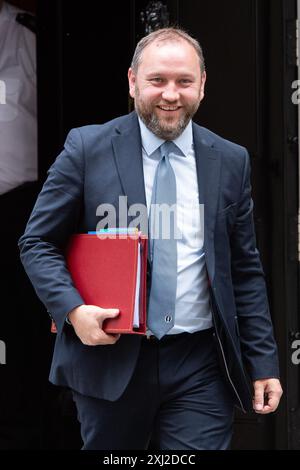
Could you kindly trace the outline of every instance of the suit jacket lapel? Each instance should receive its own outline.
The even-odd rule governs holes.
[[[214,235],[217,208],[218,204],[220,183],[221,157],[221,152],[213,147],[213,141],[203,135],[204,133],[199,126],[193,124],[193,133],[197,171],[200,204],[204,204],[204,248],[207,268],[210,280],[213,281],[215,270]]]
[[[142,155],[142,148],[139,125],[137,117],[135,113],[131,113],[128,117],[128,121],[117,129],[116,128],[117,134],[112,137],[112,141],[114,152],[115,160],[124,193],[128,198],[128,207],[137,203],[146,205],[146,200],[144,183],[144,179]]]

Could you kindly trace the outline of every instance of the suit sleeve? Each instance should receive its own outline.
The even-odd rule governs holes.
[[[79,130],[74,129],[69,134],[66,140],[64,148],[48,172],[48,177],[36,202],[29,220],[24,234],[19,241],[21,260],[38,296],[56,323],[58,333],[62,332],[67,314],[78,305],[85,303],[74,286],[66,265],[63,251],[69,238],[77,229],[82,202],[84,170],[83,159],[83,144]]]
[[[269,309],[264,274],[260,260],[259,253],[256,247],[256,241],[253,217],[253,203],[251,198],[250,165],[248,153],[245,149],[245,161],[243,179],[235,226],[231,236],[232,275],[241,345],[243,360],[252,380],[274,377],[279,377],[277,347],[274,339],[273,330]]]

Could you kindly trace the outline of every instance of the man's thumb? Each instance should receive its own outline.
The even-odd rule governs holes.
[[[255,387],[254,406],[254,407],[256,411],[260,411],[263,409],[264,403],[264,388],[262,384],[257,384]]]
[[[119,309],[104,309],[106,310],[102,312],[102,318],[103,320],[109,318],[114,318],[120,314]]]

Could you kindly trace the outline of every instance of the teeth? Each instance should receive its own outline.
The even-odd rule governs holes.
[[[178,107],[172,107],[168,106],[170,107],[164,106],[160,106],[161,109],[168,111],[174,111],[178,109]]]

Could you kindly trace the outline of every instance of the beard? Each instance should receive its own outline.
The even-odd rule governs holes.
[[[143,122],[150,131],[158,137],[164,140],[174,140],[180,136],[198,109],[200,104],[200,95],[197,101],[182,108],[183,112],[179,119],[174,120],[173,118],[168,120],[167,118],[163,119],[161,118],[155,113],[156,105],[144,102],[141,98],[138,88],[136,86],[135,93],[135,107],[136,111]]]

